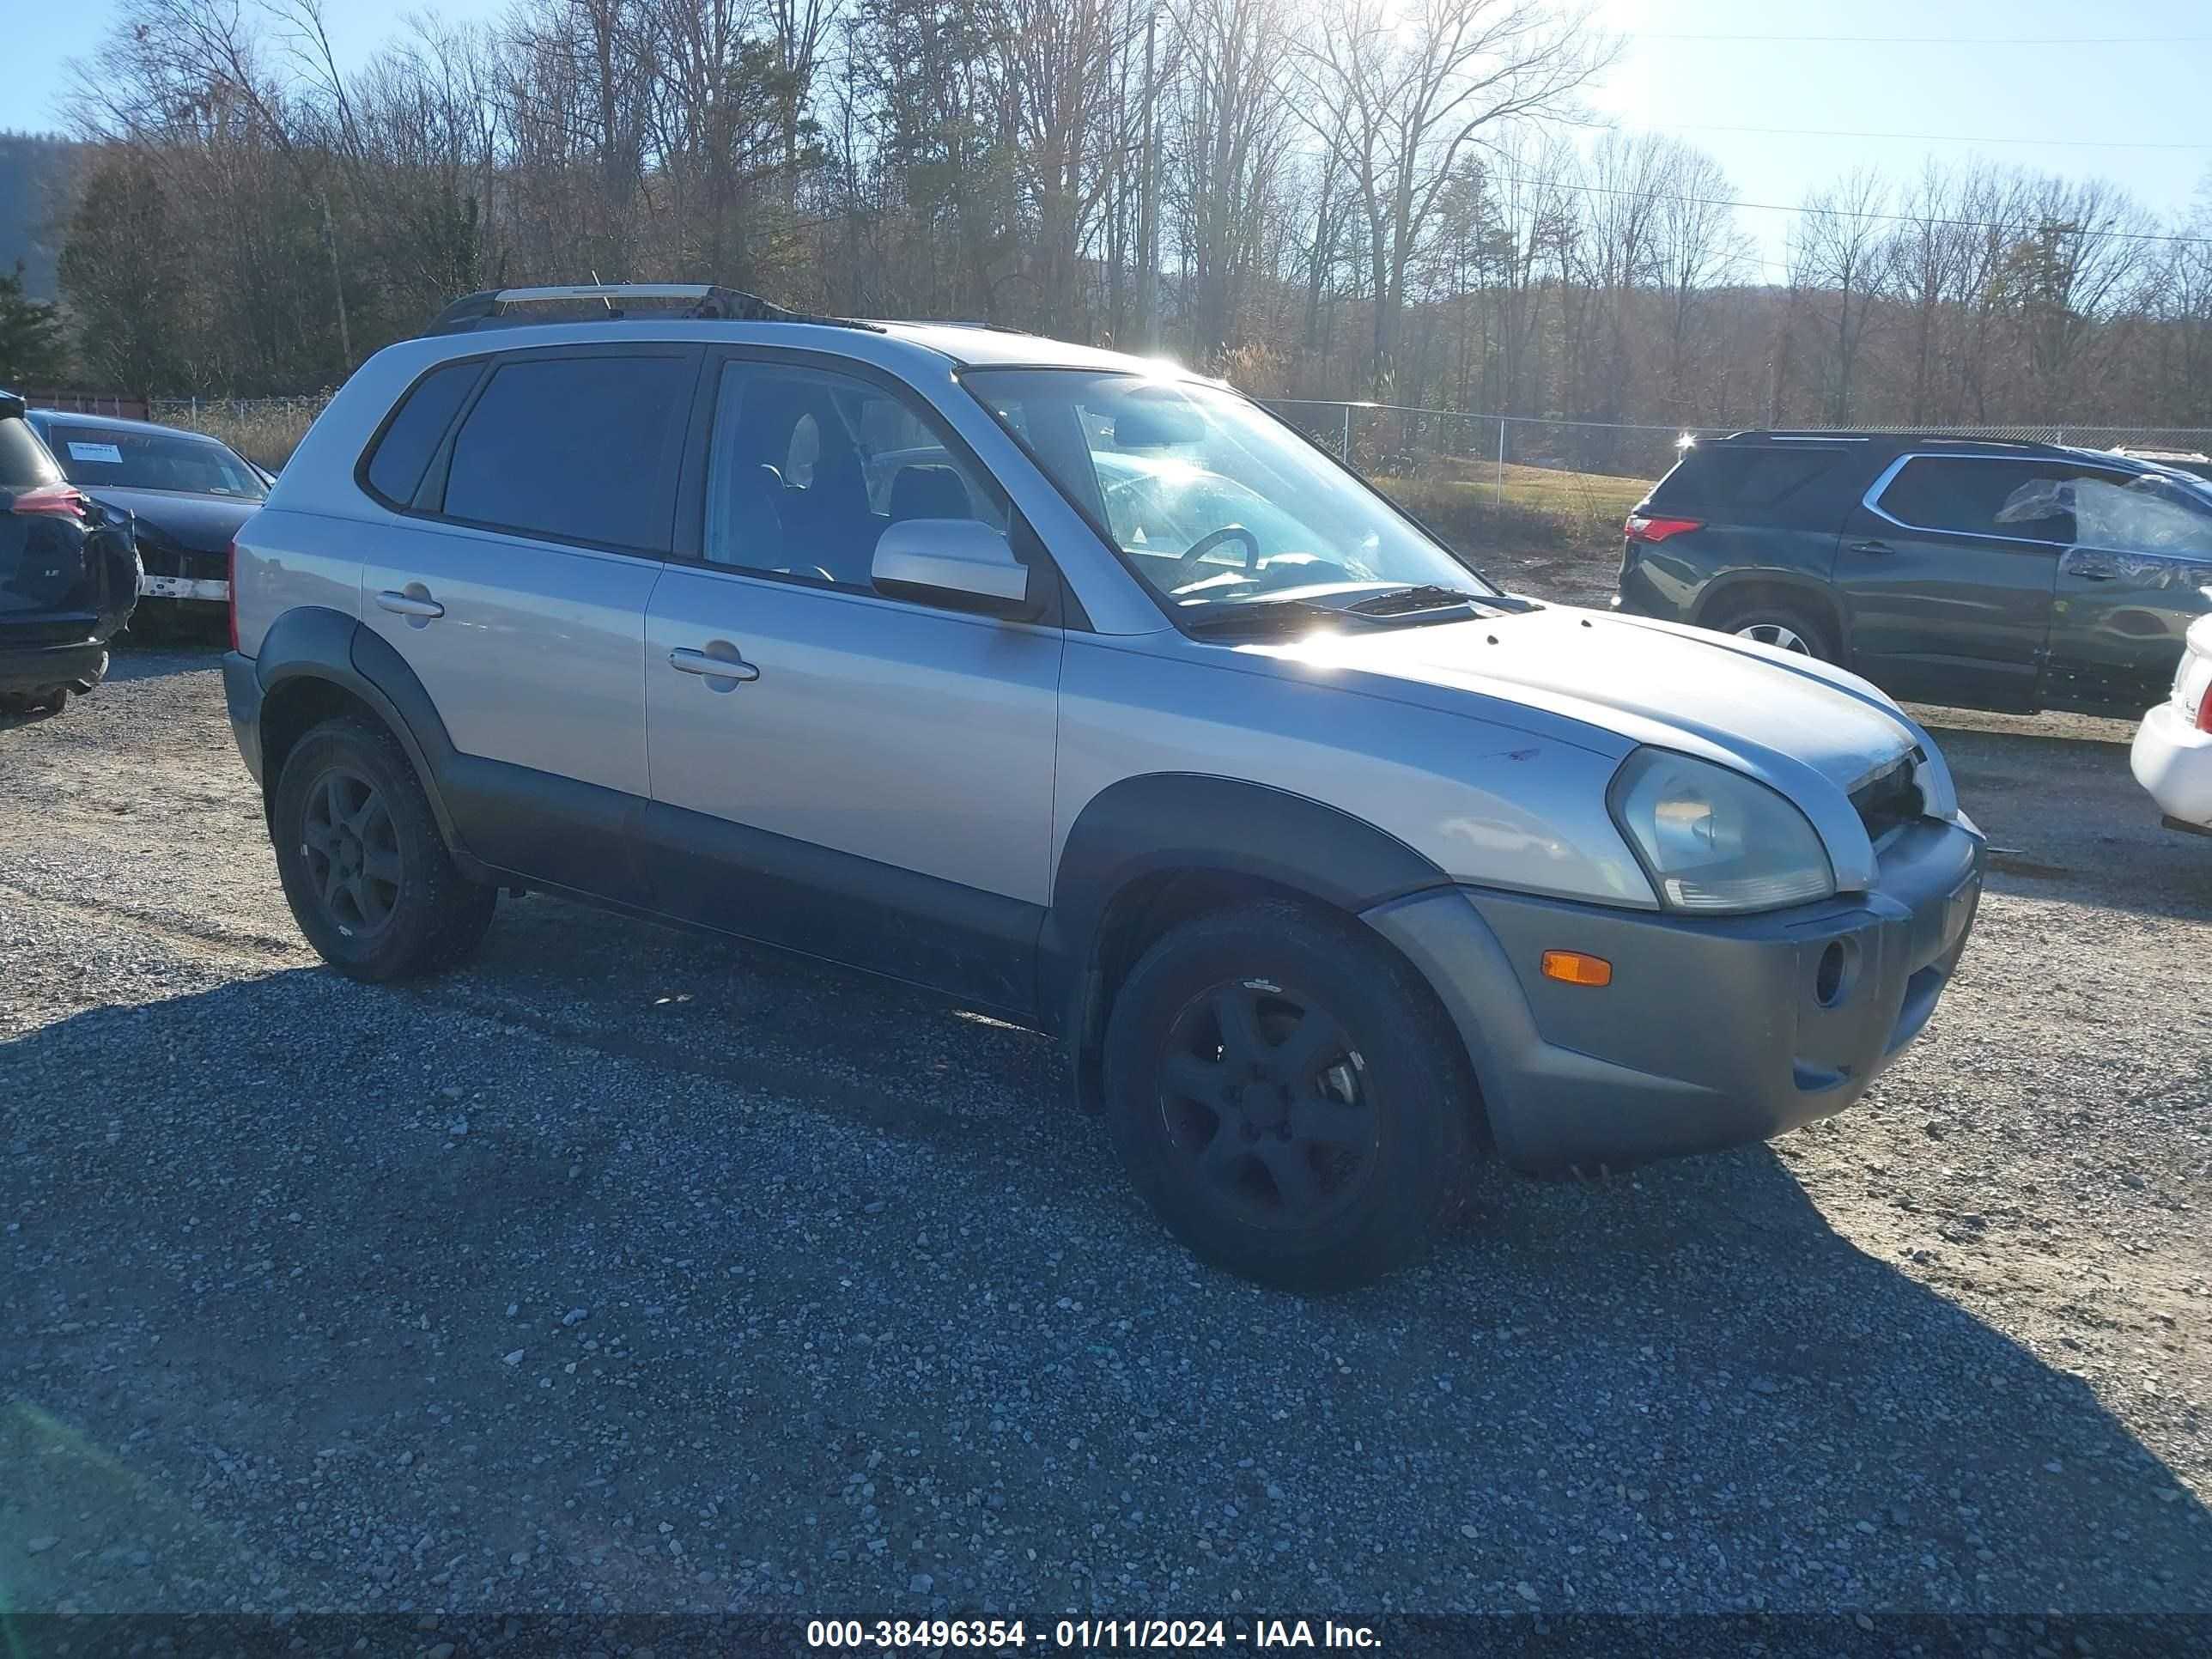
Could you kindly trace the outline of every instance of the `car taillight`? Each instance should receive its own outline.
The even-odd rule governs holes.
[[[2209,684],[2200,697],[2194,723],[2196,729],[2202,732],[2212,733],[2212,684]]]
[[[87,497],[67,483],[54,483],[35,486],[15,494],[9,508],[15,514],[60,516],[82,520],[89,516],[90,504]]]
[[[227,549],[227,570],[228,649],[234,653],[240,649],[238,613],[238,584],[237,580],[238,551],[237,541],[234,538]]]
[[[1626,520],[1624,530],[1626,539],[1632,543],[1658,544],[1677,534],[1695,531],[1703,527],[1703,521],[1681,518],[1653,516],[1633,513]]]

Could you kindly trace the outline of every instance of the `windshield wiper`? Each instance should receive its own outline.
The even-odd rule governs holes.
[[[1191,633],[1209,635],[1243,632],[1267,635],[1341,623],[1347,618],[1345,611],[1300,599],[1248,600],[1231,604],[1210,605],[1185,612],[1185,625]]]
[[[1416,612],[1474,607],[1493,607],[1497,596],[1474,592],[1433,584],[1414,584],[1370,596],[1346,607],[1350,612],[1371,617],[1395,617]]]

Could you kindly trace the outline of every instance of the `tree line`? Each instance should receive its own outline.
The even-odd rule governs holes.
[[[1791,215],[1784,259],[1765,264],[1716,161],[1672,136],[1595,131],[1583,103],[1617,54],[1585,12],[1534,0],[521,0],[493,26],[414,25],[364,66],[341,65],[318,0],[125,0],[120,21],[78,75],[71,121],[83,148],[61,202],[59,279],[80,380],[107,389],[251,397],[326,386],[459,294],[488,287],[599,280],[718,281],[804,308],[865,316],[963,319],[1170,355],[1270,397],[1352,398],[1602,422],[2212,424],[2212,208],[2162,221],[2110,185],[1970,163],[1893,179],[1863,170],[1812,189]]]

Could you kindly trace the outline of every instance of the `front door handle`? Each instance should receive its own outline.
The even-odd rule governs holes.
[[[424,594],[417,594],[386,590],[377,594],[376,603],[381,609],[407,617],[430,620],[442,617],[445,613],[443,605]]]
[[[668,662],[676,671],[712,678],[745,683],[756,682],[761,674],[758,667],[737,656],[724,657],[687,647],[676,647],[669,653]]]
[[[1886,543],[1877,540],[1864,540],[1850,544],[1845,550],[1856,554],[1869,556],[1890,556],[1895,550]]]

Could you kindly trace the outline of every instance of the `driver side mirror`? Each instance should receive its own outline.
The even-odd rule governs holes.
[[[894,521],[881,532],[873,557],[872,576],[874,586],[884,595],[1011,618],[1026,619],[1032,616],[1030,567],[1017,560],[1006,537],[979,520],[919,518]]]

